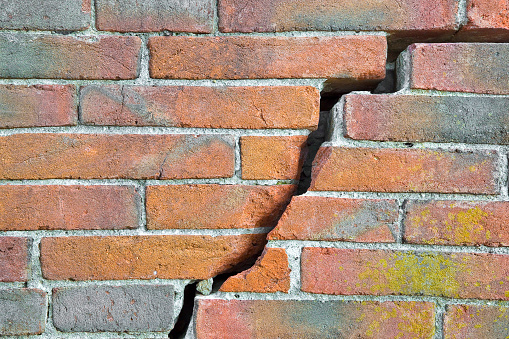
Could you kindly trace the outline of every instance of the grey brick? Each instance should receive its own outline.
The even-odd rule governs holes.
[[[46,293],[40,290],[34,289],[13,289],[11,290],[0,290],[0,335],[17,335],[40,334],[44,331],[47,312],[47,304]]]
[[[58,330],[66,332],[93,332],[116,331],[163,331],[170,330],[173,325],[174,290],[172,285],[129,285],[127,286],[95,286],[64,288],[57,288],[53,290],[53,323]]]

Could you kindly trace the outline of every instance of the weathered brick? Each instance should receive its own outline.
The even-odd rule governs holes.
[[[89,27],[90,23],[91,0],[29,0],[17,1],[1,0],[0,4],[2,8],[0,12],[0,29],[23,29],[46,30],[83,30]]]
[[[455,201],[410,201],[406,206],[405,229],[405,241],[410,243],[427,244],[456,245],[509,246],[509,202]]]
[[[106,86],[92,85],[81,88],[81,116],[83,123],[98,125],[164,126],[179,127],[220,128],[242,128],[261,129],[270,128],[317,129],[319,113],[319,93],[316,88],[307,86],[279,86],[263,87],[259,86],[239,87],[164,86],[140,86],[112,85]]]
[[[397,229],[398,211],[398,203],[394,200],[348,199],[311,196],[295,196],[292,200],[276,227],[268,236],[268,240],[313,240],[367,242],[395,242],[393,232]]]
[[[310,189],[320,191],[363,191],[386,192],[428,192],[451,193],[491,194],[497,194],[498,190],[497,177],[497,151],[456,151],[413,149],[389,149],[334,147],[328,146],[320,148],[314,162],[313,177]]]
[[[16,33],[1,33],[0,38],[0,78],[35,78],[90,79],[135,79],[138,74],[138,63],[141,39],[134,36],[117,36],[81,37],[46,35],[40,35]]]
[[[325,294],[354,295],[362,294],[377,295],[414,295],[437,296],[452,298],[496,299],[509,300],[509,255],[461,253],[449,253],[375,250],[338,249],[334,248],[304,248],[302,252],[301,268],[302,290],[306,292]]]
[[[274,227],[296,189],[296,185],[258,186],[234,185],[156,185],[158,186],[147,186],[146,195],[147,229],[212,229],[241,228]]]
[[[309,1],[297,0],[264,0],[260,1],[238,0],[219,0],[219,29],[224,32],[265,32],[302,30],[307,31],[313,30],[336,31],[348,30],[359,31],[387,31],[392,33],[400,31],[413,31],[417,34],[423,34],[434,35],[445,32],[454,32],[456,25],[456,14],[458,6],[457,2],[453,0],[407,0],[401,1],[383,0],[379,1],[371,0],[361,2],[350,0],[339,1],[331,0],[313,0]]]
[[[461,41],[498,42],[509,42],[509,2],[506,0],[467,0],[467,23],[461,29],[456,36],[456,40]]]
[[[171,329],[173,324],[174,300],[174,290],[172,285],[138,285],[116,286],[99,286],[94,286],[58,288],[53,289],[53,324],[59,330],[65,332],[97,332],[110,331],[114,332],[135,331],[166,331]]]
[[[0,128],[30,127],[37,126],[55,126],[76,125],[77,121],[77,105],[75,101],[75,87],[72,85],[36,85],[34,86],[0,85]]]
[[[243,262],[260,253],[265,243],[266,234],[248,234],[244,235],[211,237],[207,236],[177,235],[159,236],[106,236],[60,237],[42,238],[41,243],[41,264],[43,275],[46,279],[55,280],[112,280],[135,279],[207,279],[228,271],[238,264]]]
[[[136,0],[96,0],[96,27],[101,30],[123,32],[142,32],[161,31],[165,30],[169,31],[201,33],[210,33],[213,28],[214,3],[210,0],[196,0],[190,1],[168,0],[150,0],[141,2]]]
[[[140,212],[140,197],[133,186],[123,186],[103,185],[99,186],[51,185],[0,185],[0,230],[51,230],[62,229],[66,230],[81,229],[130,229],[138,227]]]
[[[406,72],[409,74],[410,88],[421,89],[497,94],[509,94],[509,65],[507,61],[509,57],[509,44],[481,43],[466,43],[462,44],[446,43],[438,44],[413,44],[406,52],[409,59]]]
[[[350,84],[364,81],[371,83],[382,80],[385,76],[386,44],[385,36],[365,36],[305,37],[250,37],[244,36],[198,37],[175,36],[167,37],[153,37],[149,39],[150,57],[150,73],[153,78],[188,79],[225,79],[268,78],[330,78]]]
[[[507,307],[495,306],[459,305],[448,305],[444,320],[444,339],[451,339],[474,338],[492,339],[505,338],[509,335],[508,323],[509,311]]]
[[[417,141],[440,142],[479,143],[486,144],[509,144],[509,122],[507,118],[509,111],[509,96],[480,96],[408,95],[393,94],[387,95],[353,94],[345,96],[344,112],[345,118],[345,136],[354,139],[389,141]]]
[[[135,179],[152,178],[163,179],[231,177],[234,171],[234,143],[232,137],[223,135],[185,135],[111,134],[86,134],[43,133],[39,134],[16,134],[0,138],[0,156],[3,160],[3,165],[0,169],[0,179],[7,179],[81,178],[85,179],[116,178],[131,178]]]
[[[433,304],[425,302],[384,302],[368,301],[364,302],[342,301],[294,300],[240,300],[198,299],[195,320],[195,334],[198,339],[209,338],[298,338],[306,339],[327,338],[433,338],[435,313]]]
[[[31,245],[31,240],[27,238],[9,237],[0,237],[0,282],[6,282],[27,281],[28,277],[29,262],[30,258],[29,249]]]
[[[285,292],[287,293],[290,287],[290,271],[288,260],[288,256],[283,248],[266,248],[253,267],[227,279],[220,289],[220,291],[227,292],[257,292],[262,293]]]
[[[307,153],[307,136],[270,137],[264,136],[245,136],[240,138],[241,152],[242,179],[293,179],[297,180],[299,179],[302,166]]]
[[[46,293],[37,289],[12,289],[10,290],[0,290],[0,324],[0,335],[18,335],[41,334],[45,328],[47,309],[47,304]]]

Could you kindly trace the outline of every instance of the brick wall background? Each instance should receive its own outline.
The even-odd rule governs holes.
[[[94,0],[0,1],[0,336],[35,338],[445,338],[506,338],[509,334],[509,195],[508,190],[509,114],[509,0],[367,0],[361,1],[303,0]]]

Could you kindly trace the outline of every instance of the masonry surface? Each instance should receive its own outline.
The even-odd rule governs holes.
[[[0,336],[19,338],[169,338],[505,338],[509,336],[509,2],[505,0],[381,0],[375,1],[289,0],[72,0],[14,1],[0,0]]]

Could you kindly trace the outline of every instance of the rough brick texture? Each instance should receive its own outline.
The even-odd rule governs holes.
[[[329,0],[312,0],[308,1],[298,0],[285,1],[281,0],[264,0],[255,2],[247,0],[219,0],[219,28],[225,32],[263,32],[305,30],[320,30],[329,31],[333,30],[368,31],[374,31],[379,30],[392,32],[405,31],[418,31],[421,35],[425,32],[430,35],[447,32],[453,32],[456,26],[456,13],[458,5],[456,1],[450,0],[406,0],[397,2],[390,0],[376,1],[372,0],[360,2],[352,0],[339,1]]]
[[[83,30],[89,27],[90,23],[91,0],[27,0],[19,1],[1,0],[0,5],[3,11],[0,11],[0,29],[23,29],[46,30],[68,31],[75,30]]]
[[[483,305],[485,306],[469,305],[448,305],[444,321],[444,339],[475,338],[484,338],[488,339],[505,338],[509,335],[508,322],[509,312],[507,307]]]
[[[449,201],[411,201],[406,205],[405,228],[405,241],[410,243],[425,244],[456,245],[464,245],[475,246],[479,245],[492,246],[509,246],[509,202],[489,202]]]
[[[434,335],[434,320],[435,316],[433,304],[424,302],[363,302],[341,301],[281,300],[237,300],[199,299],[197,303],[198,309],[195,320],[195,330],[196,338],[286,338],[290,337],[307,339],[320,338],[430,338]]]
[[[266,248],[253,267],[248,270],[231,277],[222,285],[220,290],[224,292],[258,292],[262,293],[281,292],[288,292],[290,285],[290,270],[288,264],[288,256],[285,250],[280,248]]]
[[[91,85],[81,88],[81,114],[83,123],[97,125],[147,126],[191,127],[212,128],[236,128],[259,129],[269,128],[316,129],[318,124],[319,110],[319,92],[315,87],[293,86],[262,87],[258,86],[242,87],[160,86],[156,87],[116,85],[106,86]]]
[[[96,0],[96,24],[98,29],[102,30],[122,32],[142,32],[161,31],[165,30],[172,31],[202,33],[211,33],[213,24],[213,6],[214,4],[212,0],[196,0],[190,1],[168,0],[149,0],[145,1],[129,0]]]
[[[437,296],[452,298],[471,298],[509,300],[509,255],[486,254],[396,251],[353,249],[315,248],[304,248],[302,252],[301,272],[302,280],[302,290],[306,292],[328,294],[353,295],[359,294],[378,295],[414,295]]]
[[[31,242],[28,238],[9,237],[0,237],[0,282],[6,282],[27,281],[28,277],[28,270],[30,258],[29,249]]]
[[[149,42],[150,54],[150,73],[153,78],[184,79],[235,79],[258,78],[337,78],[346,81],[366,81],[381,80],[385,74],[386,44],[385,37],[379,36],[298,37],[247,37],[243,36],[223,37],[152,37]]]
[[[17,134],[0,138],[0,157],[5,160],[0,170],[0,179],[82,178],[87,179],[114,178],[123,178],[144,179],[149,178],[166,179],[231,177],[234,170],[234,153],[233,138],[222,135],[154,135],[132,134],[72,134],[46,133],[42,134]]]
[[[265,243],[266,234],[249,234],[245,235],[212,237],[208,236],[178,235],[119,236],[55,237],[41,239],[41,263],[43,275],[46,279],[55,280],[111,280],[134,279],[207,279],[228,271],[237,265],[246,261],[261,251]]]
[[[397,192],[431,192],[454,193],[497,194],[496,172],[497,168],[497,153],[492,151],[478,151],[474,152],[413,149],[386,149],[335,147],[321,147],[315,159],[315,164],[311,186],[311,190]]]
[[[407,52],[410,88],[450,91],[497,94],[509,94],[509,65],[507,61],[509,57],[509,44],[495,44],[481,43],[461,44],[443,43],[441,44],[417,44],[410,46]]]
[[[30,86],[0,85],[0,128],[30,127],[37,126],[58,126],[75,125],[77,122],[77,108],[75,94],[75,87],[71,85],[38,85]]]
[[[345,123],[345,135],[353,139],[376,140],[382,141],[443,142],[477,143],[486,144],[509,144],[509,122],[506,117],[509,112],[509,96],[490,96],[476,97],[464,95],[455,96],[433,95],[384,95],[352,94],[345,97],[344,111]]]
[[[301,171],[304,160],[307,154],[307,136],[276,137],[254,136],[246,136],[241,138],[241,152],[242,174],[242,179],[293,179],[298,180],[300,176]]]
[[[284,213],[275,229],[269,233],[268,240],[308,240],[370,242],[395,242],[393,233],[397,229],[398,211],[398,203],[394,200],[371,200],[335,198],[308,196],[298,196],[293,198],[290,204]]]
[[[54,288],[53,293],[53,324],[59,330],[65,332],[99,332],[110,331],[114,332],[135,331],[163,331],[172,329],[173,314],[174,290],[172,285],[139,285],[117,286],[91,286],[83,287]]]
[[[1,185],[0,190],[0,231],[15,230],[54,230],[61,229],[65,230],[96,229],[122,229],[137,228],[139,224],[141,199],[133,186],[126,186],[100,185],[94,186],[62,185]]]
[[[41,35],[14,33],[0,33],[0,78],[48,78],[59,79],[111,79],[115,80],[136,78],[138,74],[138,60],[141,43],[141,39],[133,36],[119,36],[79,37],[48,35]]]
[[[147,212],[147,229],[212,229],[241,228],[274,227],[296,189],[295,185],[259,186],[235,185],[166,185],[147,186],[146,206]]]
[[[456,36],[458,41],[501,42],[509,42],[509,2],[506,0],[467,0],[467,22]]]
[[[44,331],[47,311],[47,304],[46,293],[40,290],[34,289],[2,289],[0,292],[0,323],[0,335],[19,335],[40,334]]]

